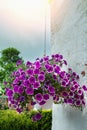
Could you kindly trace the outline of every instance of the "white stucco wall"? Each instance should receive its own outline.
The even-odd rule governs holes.
[[[84,110],[83,112],[77,109],[73,108],[69,106],[64,106],[60,104],[61,105],[57,105],[53,104],[53,110],[52,115],[53,119],[52,124],[52,130],[87,130],[87,112]]]
[[[59,53],[63,54],[64,58],[68,61],[68,66],[73,68],[73,70],[80,74],[81,79],[81,83],[83,84],[87,84],[87,0],[52,0],[51,7],[51,39],[52,53]],[[81,74],[83,71],[83,75]],[[84,74],[85,71],[85,76]]]
[[[80,82],[82,84],[86,84],[87,86],[87,0],[52,0],[51,5],[51,39],[52,53],[61,53],[68,62],[68,67],[72,67],[74,71],[75,71],[79,74],[81,79]],[[52,118],[52,130],[86,130],[87,128],[87,113],[83,114],[82,112],[76,112],[76,110],[72,111],[72,110],[68,108],[66,109],[64,108],[60,105],[53,105]],[[85,108],[86,112],[87,112],[87,108]]]

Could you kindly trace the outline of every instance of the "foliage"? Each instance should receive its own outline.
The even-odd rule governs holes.
[[[0,103],[0,110],[3,109],[1,110],[5,110],[9,109],[8,105],[4,104],[2,106],[2,103]]]
[[[0,94],[1,95],[0,97],[0,109],[5,110],[10,108],[8,107],[7,97],[5,95],[1,95],[1,93]],[[1,92],[1,91],[0,91]],[[2,93],[3,93],[3,92]]]
[[[7,64],[13,62],[11,63],[15,63],[20,59],[22,58],[19,56],[20,52],[15,48],[7,48],[1,51],[1,59],[3,62],[3,64]]]
[[[8,78],[11,73],[15,70],[16,70],[17,66],[16,68],[16,63],[18,60],[22,60],[23,59],[19,56],[20,52],[15,48],[7,48],[1,51],[0,64],[0,85],[4,91],[5,87],[6,86],[2,83],[5,81],[8,81],[9,79]]]
[[[11,87],[10,89],[6,89],[6,93],[8,97],[9,102],[12,104],[19,113],[23,111],[26,106],[26,103],[28,103],[30,99],[31,101],[31,105],[39,104],[41,106],[45,104],[50,97],[51,95],[55,103],[60,103],[69,104],[74,107],[80,108],[82,111],[82,107],[86,105],[85,104],[84,90],[87,90],[86,86],[81,87],[78,81],[79,80],[79,76],[75,73],[77,72],[73,72],[71,68],[68,69],[68,71],[65,71],[61,68],[65,65],[67,65],[67,63],[63,58],[63,56],[59,54],[54,54],[56,55],[52,55],[50,59],[48,56],[41,58],[43,59],[38,59],[33,63],[32,63],[28,61],[25,66],[24,68],[19,67],[19,69],[13,73],[11,77],[12,81],[8,82],[7,85]],[[41,118],[41,114],[37,113],[36,115],[31,118],[35,121],[42,119]],[[20,63],[19,61],[19,65],[20,67]]]
[[[46,110],[42,111],[42,115],[43,117],[40,121],[36,122],[34,122],[31,120],[31,116],[35,114],[36,113],[38,112],[34,111],[28,112],[21,113],[23,114],[19,114],[15,111],[11,110],[0,110],[0,130],[51,130],[52,123],[51,125],[52,119],[52,111],[50,110]]]

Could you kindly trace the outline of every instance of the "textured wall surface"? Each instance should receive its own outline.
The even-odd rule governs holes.
[[[83,84],[87,84],[87,0],[52,0],[51,7],[51,39],[52,53],[59,53],[63,54],[64,58],[68,61],[68,66],[73,68],[73,70],[80,74],[81,79],[81,83]]]
[[[60,104],[61,105],[57,105],[53,104],[53,110],[52,115],[53,119],[52,126],[52,130],[87,130],[87,112],[85,111],[83,111],[83,112],[77,109],[73,108],[69,106],[64,106]]]

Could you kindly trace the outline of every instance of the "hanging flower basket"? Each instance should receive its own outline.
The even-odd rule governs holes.
[[[77,108],[80,110],[85,106],[85,102],[84,93],[87,89],[87,88],[85,85],[81,86],[80,85],[78,82],[79,78],[79,76],[69,68],[68,71],[64,71],[62,68],[65,64],[67,67],[67,63],[66,60],[64,60],[62,55],[58,54],[55,54],[50,57],[48,56],[44,57],[41,59],[35,59],[37,60],[33,63],[32,63],[28,61],[24,66],[19,60],[17,63],[18,69],[14,72],[12,74],[10,80],[6,85],[7,86],[6,93],[8,100],[11,103],[9,104],[13,104],[14,108],[20,113],[24,110],[25,110],[26,105],[30,100],[33,107],[36,104],[40,104],[38,105],[43,106],[49,100],[50,96],[51,96],[54,102],[54,103],[61,104],[68,104],[74,108],[76,107]],[[31,118],[35,121],[40,120],[42,116],[37,112],[38,113]]]

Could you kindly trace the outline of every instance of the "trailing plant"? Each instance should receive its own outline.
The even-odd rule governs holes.
[[[39,59],[37,58],[35,62],[31,63],[33,62],[28,61],[23,68],[20,61],[17,62],[18,70],[12,73],[11,77],[11,81],[9,81],[6,85],[7,87],[10,86],[10,88],[7,88],[6,91],[6,95],[8,96],[8,100],[10,104],[13,104],[14,108],[20,113],[23,111],[29,101],[31,101],[31,105],[34,106],[35,104],[39,104],[41,106],[45,104],[50,97],[50,95],[53,99],[54,103],[70,104],[73,108],[74,107],[81,109],[85,106],[85,98],[84,94],[86,90],[87,92],[87,88],[85,85],[81,86],[80,87],[79,80],[79,76],[75,71],[74,73],[70,67],[67,71],[63,70],[63,65],[67,66],[67,61],[63,59],[63,56],[59,54],[54,54],[56,55],[52,55],[51,58],[48,56],[41,58],[43,59]],[[42,116],[41,114],[37,112],[37,114],[32,117],[33,121],[35,121],[40,120]]]

